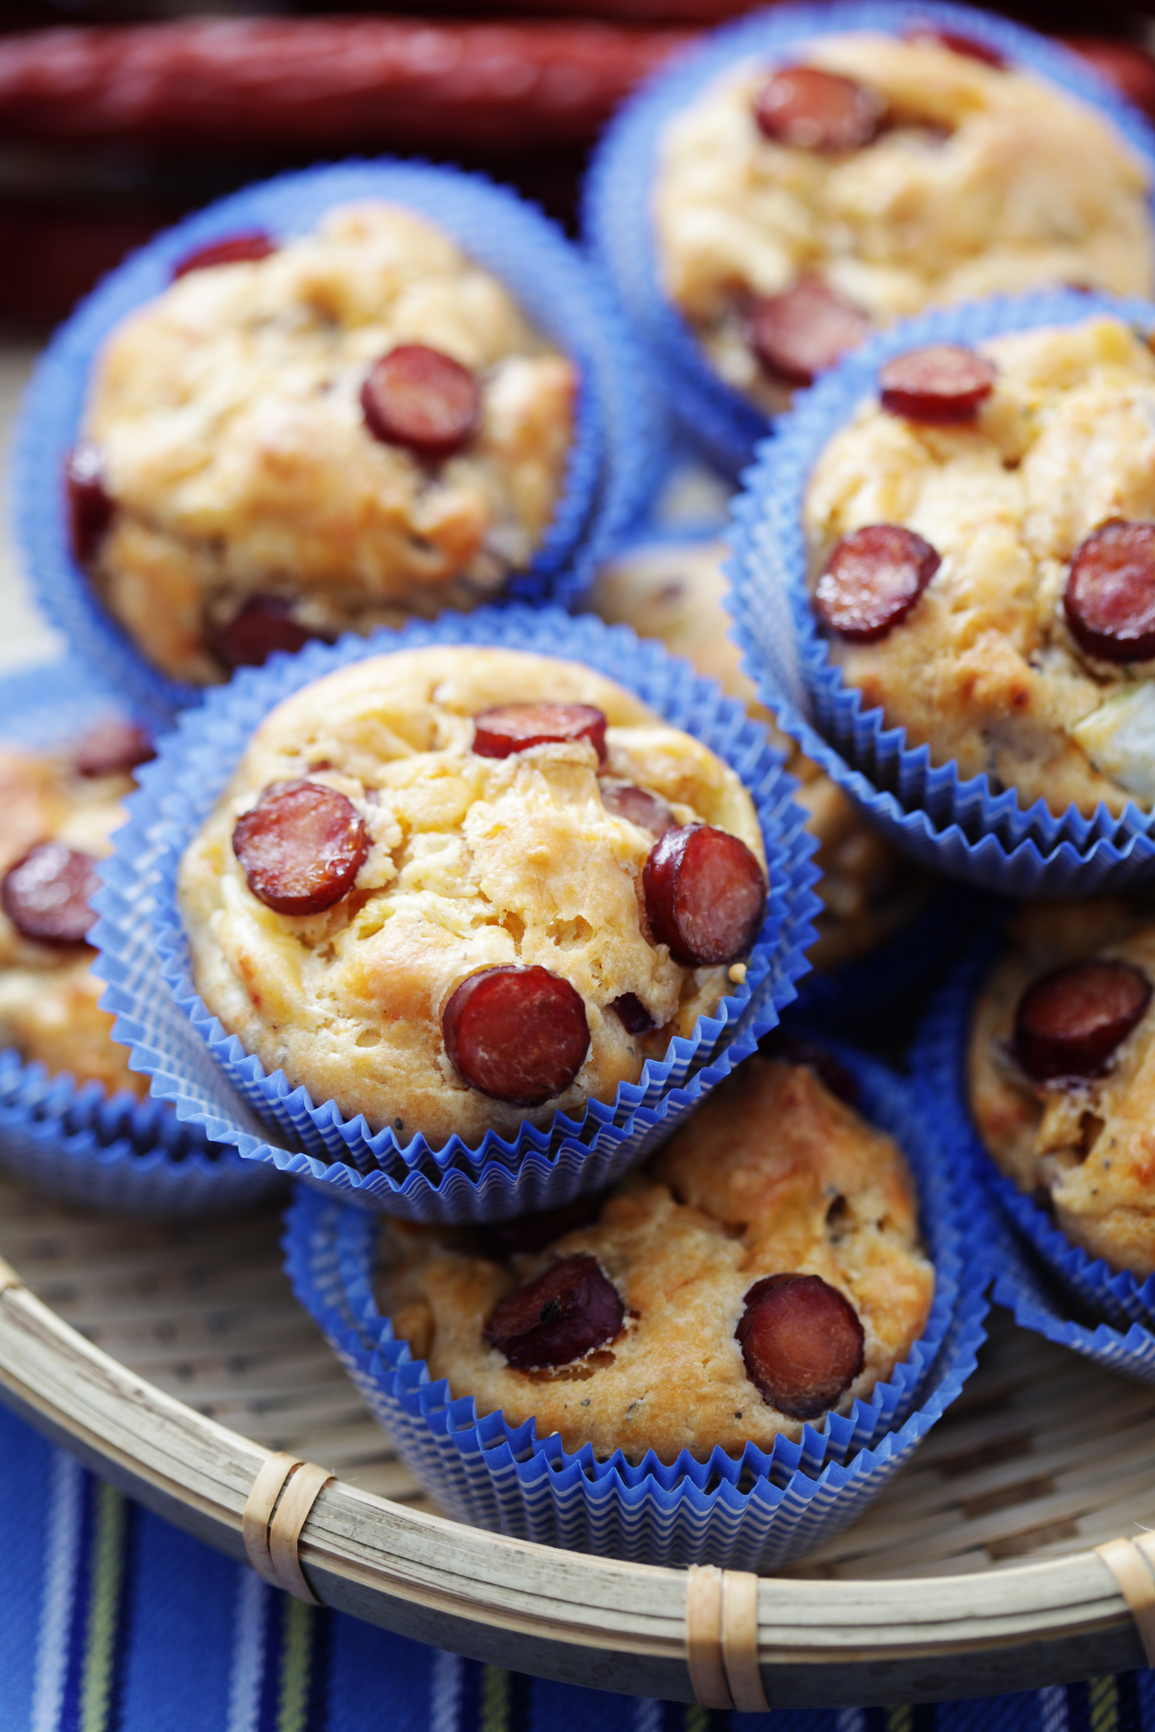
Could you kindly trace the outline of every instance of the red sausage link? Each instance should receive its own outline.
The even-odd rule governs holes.
[[[0,898],[10,921],[25,937],[46,944],[72,945],[83,942],[96,917],[88,903],[99,887],[95,858],[56,841],[40,842],[8,871],[0,888]]]
[[[91,728],[74,749],[73,760],[77,772],[83,777],[97,777],[130,772],[140,765],[153,759],[156,755],[151,740],[141,727],[120,717],[108,717]]]
[[[843,354],[860,345],[873,330],[869,315],[813,274],[803,274],[783,294],[755,301],[751,316],[750,341],[758,360],[767,371],[792,384],[806,385],[837,362]]]
[[[778,1274],[759,1280],[745,1295],[745,1310],[734,1335],[741,1345],[747,1374],[769,1404],[798,1419],[813,1419],[833,1408],[864,1367],[864,1331],[856,1312],[843,1295],[816,1275]]]
[[[303,780],[267,787],[256,806],[239,818],[233,832],[233,848],[253,894],[267,906],[285,915],[309,915],[328,909],[348,894],[369,849],[369,838],[359,813],[342,793],[324,785]]]
[[[1022,996],[1016,1014],[1014,1048],[1022,1068],[1038,1082],[1060,1077],[1089,1078],[1102,1074],[1115,1050],[1143,1018],[1152,997],[1151,984],[1140,970],[1122,962],[1091,961],[1065,966],[1036,981]]]
[[[211,632],[211,648],[228,670],[249,666],[261,666],[275,650],[294,654],[313,638],[313,634],[292,617],[290,603],[280,597],[259,594],[248,599],[231,621]]]
[[[758,127],[768,139],[792,147],[825,152],[850,151],[869,143],[876,135],[884,113],[884,104],[875,92],[848,78],[814,67],[800,66],[784,69],[772,75],[760,89],[755,100],[755,117]]]
[[[600,762],[605,761],[605,736],[607,721],[605,714],[593,705],[542,702],[500,704],[474,717],[475,729],[472,751],[483,757],[502,758],[539,745],[585,740],[594,746]]]
[[[916,421],[937,424],[954,424],[972,421],[993,389],[997,371],[993,363],[970,348],[955,344],[938,344],[900,354],[888,361],[880,371],[880,401],[886,412]]]
[[[618,1018],[627,1032],[633,1035],[648,1032],[656,1026],[647,1009],[638,996],[632,993],[625,993],[612,1000],[608,1007]]]
[[[367,426],[377,440],[403,446],[431,462],[446,459],[461,449],[476,430],[480,415],[480,392],[473,373],[450,356],[422,344],[399,345],[375,363],[362,387],[361,404]]]
[[[647,916],[655,941],[667,945],[674,960],[684,966],[715,965],[736,961],[750,951],[765,915],[767,879],[756,857],[740,839],[712,826],[692,825],[666,832],[652,847],[642,876]]]
[[[569,1233],[592,1222],[598,1215],[606,1195],[604,1190],[575,1199],[554,1209],[525,1215],[507,1221],[487,1224],[478,1229],[479,1240],[486,1255],[493,1258],[505,1258],[520,1254],[534,1254]]]
[[[571,983],[539,966],[510,965],[487,968],[467,977],[454,990],[442,1012],[442,1026],[448,1057],[465,1084],[494,1099],[522,1107],[535,1107],[565,1091],[581,1069],[589,1048],[589,1031],[584,1002]]]
[[[1155,117],[1155,60],[1147,50],[1138,44],[1100,36],[1076,35],[1061,37],[1062,41],[1119,90],[1121,94],[1150,116]]]
[[[1064,611],[1073,636],[1085,653],[1113,663],[1141,662],[1155,657],[1155,524],[1114,520],[1099,527],[1074,551],[1064,595]]]
[[[622,1328],[624,1308],[617,1290],[602,1272],[595,1258],[587,1254],[562,1259],[498,1304],[483,1328],[484,1339],[503,1353],[510,1365],[522,1370],[567,1365],[613,1340]]]
[[[1004,68],[1007,62],[999,50],[964,34],[939,27],[929,22],[916,22],[905,29],[903,33],[905,40],[916,43],[930,43],[956,54],[979,61],[998,69]]]
[[[801,1036],[780,1024],[757,1042],[759,1051],[764,1057],[792,1065],[804,1066],[813,1072],[829,1092],[850,1105],[856,1104],[858,1091],[854,1077],[826,1048]]]
[[[243,262],[255,262],[263,259],[278,251],[277,244],[263,231],[247,231],[200,247],[183,256],[172,269],[172,279],[176,280],[187,274],[203,269]]]
[[[883,637],[910,612],[939,567],[940,557],[932,546],[911,530],[891,524],[862,527],[843,538],[834,548],[815,591],[815,611],[826,626],[846,639],[859,642],[873,642]]]
[[[67,460],[65,476],[70,543],[73,555],[79,565],[86,567],[92,563],[111,524],[115,507],[104,486],[101,458],[96,446],[82,441],[71,452]]]
[[[668,803],[658,795],[624,779],[605,777],[598,780],[603,804],[607,812],[649,831],[657,838],[676,825],[676,820]]]

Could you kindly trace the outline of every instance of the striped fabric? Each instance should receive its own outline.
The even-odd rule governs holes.
[[[0,1577],[0,1732],[580,1732],[772,1732],[870,1732],[1155,1732],[1155,1672],[1131,1673],[1033,1693],[927,1707],[804,1712],[740,1717],[547,1683],[438,1652],[339,1615],[302,1605],[267,1587],[256,1575],[177,1531],[95,1478],[0,1409],[0,1540],[5,1567]]]

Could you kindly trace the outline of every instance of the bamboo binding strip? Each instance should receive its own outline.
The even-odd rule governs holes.
[[[321,1604],[305,1580],[298,1560],[297,1545],[301,1530],[321,1490],[334,1476],[326,1469],[284,1452],[275,1452],[266,1460],[253,1483],[243,1512],[242,1529],[246,1553],[254,1569],[265,1581],[312,1605]]]
[[[748,1572],[722,1570],[715,1566],[690,1566],[688,1572],[686,1610],[687,1658],[692,1684],[700,1707],[762,1713],[769,1710],[758,1665],[757,1616],[758,1577]]]
[[[1148,1666],[1155,1666],[1155,1534],[1144,1534],[1137,1539],[1119,1538],[1093,1548],[1113,1575],[1133,1615],[1143,1646]]]

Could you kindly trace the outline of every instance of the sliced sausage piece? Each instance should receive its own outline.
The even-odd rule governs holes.
[[[115,505],[104,486],[102,461],[98,449],[89,442],[81,442],[68,455],[65,474],[67,513],[71,549],[76,562],[84,568],[91,564],[112,521]]]
[[[800,66],[779,70],[762,85],[755,99],[755,119],[762,134],[772,141],[792,147],[825,152],[852,151],[870,142],[876,135],[884,113],[884,103],[875,92],[849,78],[816,67]]]
[[[442,1028],[449,1060],[466,1085],[504,1103],[533,1108],[566,1091],[580,1070],[589,1049],[589,1031],[584,1002],[570,982],[537,965],[508,964],[484,969],[465,978],[454,990],[442,1012]]]
[[[233,831],[233,848],[253,894],[267,906],[285,915],[311,915],[328,909],[349,893],[370,846],[362,818],[348,799],[335,788],[303,780],[268,787],[256,805],[240,817]]]
[[[642,876],[647,917],[656,942],[666,944],[674,960],[685,966],[716,965],[733,962],[750,952],[764,918],[767,889],[766,875],[756,857],[741,839],[708,825],[690,825],[666,832],[652,847]]]
[[[970,36],[934,25],[929,22],[915,22],[903,31],[905,40],[917,43],[929,43],[961,56],[977,60],[997,69],[1005,68],[1007,62],[999,50]]]
[[[495,1258],[507,1258],[515,1255],[536,1253],[566,1234],[590,1223],[598,1216],[607,1193],[601,1191],[575,1199],[554,1209],[520,1216],[508,1221],[486,1224],[478,1229],[480,1243],[486,1255]]]
[[[24,937],[45,944],[73,945],[83,942],[96,917],[88,904],[99,887],[96,859],[90,855],[55,841],[46,841],[36,845],[9,869],[0,888],[0,898],[11,922]]]
[[[938,344],[907,352],[890,359],[880,371],[880,396],[882,407],[891,414],[930,424],[954,424],[972,421],[993,389],[997,372],[993,363],[972,349],[959,344]]]
[[[614,816],[634,824],[658,837],[677,824],[669,804],[658,795],[624,779],[604,777],[598,781],[604,809]]]
[[[1073,35],[1060,38],[1070,48],[1117,88],[1121,93],[1149,116],[1155,116],[1155,59],[1148,50],[1137,43],[1099,36]]]
[[[242,262],[254,262],[264,259],[278,250],[277,244],[263,231],[247,231],[205,245],[188,253],[177,262],[172,271],[173,280],[198,270]]]
[[[274,651],[297,653],[314,635],[292,617],[290,603],[281,597],[258,594],[248,599],[233,618],[211,634],[211,648],[228,670],[250,666],[262,666]]]
[[[853,531],[836,545],[819,580],[814,596],[816,614],[829,629],[854,642],[872,642],[882,638],[910,612],[939,567],[940,555],[923,538],[908,529],[894,525],[872,525]]]
[[[625,993],[612,1000],[608,1007],[620,1020],[627,1033],[633,1035],[648,1032],[656,1026],[644,1004],[636,994]]]
[[[96,777],[129,772],[156,756],[151,739],[141,727],[120,717],[109,717],[94,725],[74,749],[73,759],[77,772],[83,777]]]
[[[1142,662],[1155,657],[1155,524],[1113,520],[1098,528],[1074,551],[1064,595],[1065,614],[1073,636],[1085,653],[1112,663]]]
[[[605,761],[605,736],[607,721],[605,714],[594,706],[574,703],[543,702],[501,704],[483,712],[474,718],[475,731],[472,749],[478,756],[502,758],[539,745],[586,740],[595,747],[600,763]]]
[[[483,1328],[484,1339],[503,1353],[510,1365],[523,1370],[567,1365],[613,1340],[621,1329],[625,1310],[620,1296],[592,1256],[585,1254],[562,1259],[498,1304]]]
[[[813,1419],[833,1408],[863,1369],[864,1360],[864,1332],[859,1318],[845,1296],[816,1275],[778,1274],[758,1280],[745,1295],[745,1309],[734,1335],[741,1345],[747,1375],[770,1405],[798,1419]]]
[[[1060,968],[1037,980],[1024,994],[1017,1009],[1014,1038],[1015,1054],[1026,1073],[1039,1082],[1061,1077],[1089,1078],[1102,1074],[1116,1049],[1144,1017],[1152,996],[1151,984],[1143,973],[1131,965],[1115,961],[1086,961]]]
[[[816,275],[805,273],[780,295],[756,300],[752,309],[750,327],[751,345],[763,369],[791,384],[806,385],[837,362],[843,354],[859,346],[873,330],[869,316]]]
[[[374,364],[362,386],[361,405],[369,431],[382,442],[400,445],[433,462],[448,458],[461,449],[476,430],[480,416],[480,392],[473,372],[451,357],[426,345],[409,344],[396,347]]]

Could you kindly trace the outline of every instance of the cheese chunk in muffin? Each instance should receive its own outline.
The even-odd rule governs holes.
[[[528,320],[505,287],[429,220],[395,204],[365,202],[332,210],[315,230],[254,258],[189,270],[113,332],[99,357],[84,416],[81,473],[73,464],[74,541],[101,594],[151,662],[174,678],[206,684],[276,648],[477,603],[531,563],[560,498],[573,434],[576,369]]]
[[[716,1090],[659,1157],[603,1200],[585,1204],[586,1221],[566,1231],[583,1204],[557,1212],[555,1237],[545,1216],[463,1234],[391,1224],[384,1232],[377,1302],[434,1378],[447,1377],[453,1397],[474,1396],[481,1414],[500,1410],[512,1425],[535,1417],[539,1436],[557,1433],[568,1451],[589,1443],[600,1457],[619,1449],[636,1462],[649,1450],[671,1464],[682,1450],[702,1458],[716,1447],[738,1454],[748,1441],[769,1452],[777,1435],[799,1438],[805,1421],[848,1408],[894,1372],[925,1328],[934,1292],[934,1270],[920,1247],[914,1186],[904,1157],[894,1140],[870,1126],[805,1066],[754,1056]],[[556,1288],[564,1323],[552,1325],[537,1302],[546,1284]]]
[[[1036,905],[1015,918],[1007,951],[985,984],[976,1005],[970,1039],[968,1068],[971,1109],[981,1138],[999,1167],[1021,1190],[1045,1202],[1066,1234],[1093,1255],[1142,1279],[1155,1272],[1155,1012],[1150,1002],[1155,973],[1155,923],[1150,910],[1107,902]]]
[[[928,36],[906,41],[872,31],[802,40],[781,51],[776,65],[745,63],[721,77],[665,128],[652,198],[661,279],[666,293],[689,322],[717,374],[771,413],[785,408],[791,391],[876,329],[926,308],[1047,285],[1075,284],[1148,297],[1155,291],[1155,232],[1150,211],[1151,169],[1105,115],[1023,67],[990,64]],[[797,67],[823,78],[827,127],[806,124],[805,89],[769,85]],[[830,130],[831,96],[846,110],[843,127]]]
[[[955,761],[963,778],[986,771],[997,788],[1016,788],[1025,806],[1041,797],[1056,814],[1073,805],[1089,816],[1101,802],[1113,813],[1155,799],[1155,634],[1145,624],[1147,610],[1155,622],[1155,358],[1145,340],[1119,318],[1095,315],[1072,325],[1011,333],[968,348],[947,345],[912,351],[881,368],[882,401],[867,401],[821,452],[810,479],[803,509],[815,606],[830,635],[831,655],[869,708],[882,707],[887,727],[904,727],[909,748],[928,744],[933,765]],[[970,395],[939,421],[935,392],[948,394],[962,381]],[[887,379],[923,381],[924,399],[896,386],[887,409]]]
[[[87,895],[96,888],[95,862],[111,851],[110,833],[123,821],[122,799],[133,789],[132,768],[152,751],[138,730],[110,717],[72,751],[0,747],[0,1047],[14,1048],[25,1062],[41,1062],[50,1074],[69,1073],[79,1082],[99,1081],[109,1093],[127,1089],[142,1099],[148,1092],[148,1078],[129,1070],[127,1050],[110,1039],[114,1017],[98,1007],[105,985],[90,972],[93,953],[84,936],[95,917],[87,908]]]
[[[256,731],[223,798],[184,854],[178,891],[198,990],[211,1010],[263,1064],[349,1116],[440,1147],[454,1132],[474,1143],[490,1128],[512,1135],[524,1120],[545,1125],[558,1109],[578,1116],[590,1099],[606,1102],[737,983],[765,912],[766,860],[756,811],[737,774],[696,739],[668,724],[618,685],[577,663],[504,649],[444,646],[371,657],[326,676],[282,702]]]

